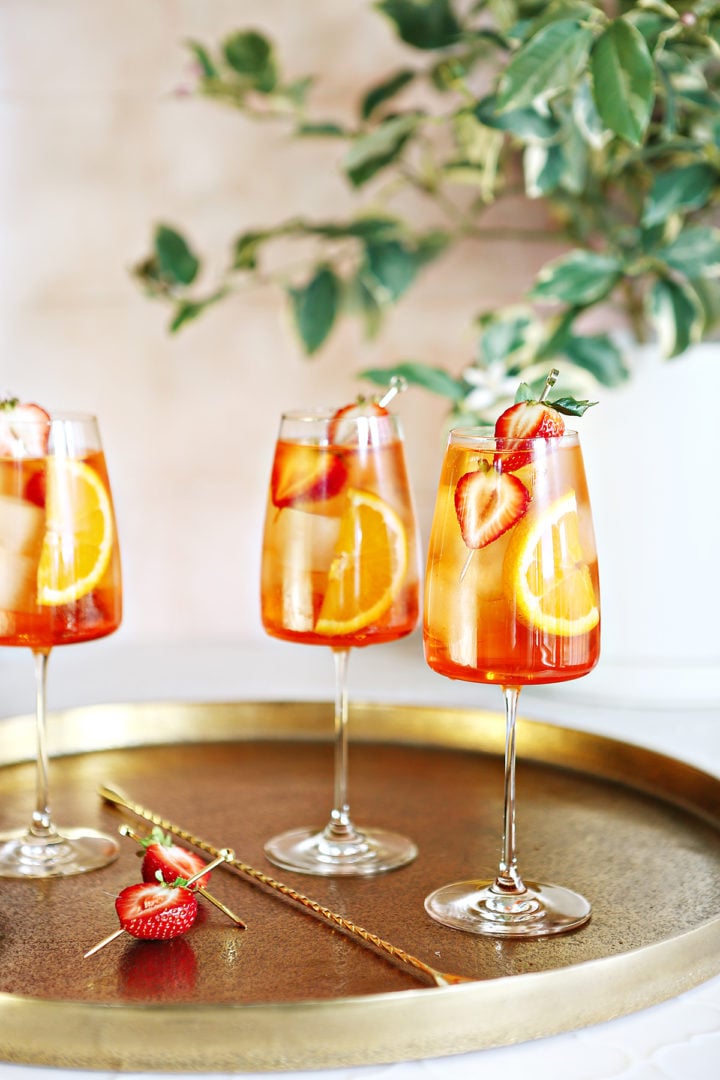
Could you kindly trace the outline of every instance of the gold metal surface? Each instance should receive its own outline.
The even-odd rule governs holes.
[[[416,980],[338,932],[221,868],[213,876],[213,893],[247,917],[249,929],[240,934],[212,907],[184,938],[162,943],[121,941],[84,962],[82,953],[114,925],[113,895],[140,876],[134,850],[128,850],[110,867],[71,879],[4,882],[0,891],[0,1059],[10,1062],[103,1070],[177,1072],[276,1071],[378,1063],[459,1053],[555,1034],[622,1015],[674,996],[720,971],[720,780],[670,758],[618,741],[524,720],[518,730],[518,807],[522,863],[529,878],[540,873],[582,890],[594,903],[589,926],[556,939],[521,943],[476,941],[432,922],[422,911],[423,895],[445,881],[494,871],[501,829],[503,724],[501,717],[481,711],[355,704],[351,717],[351,796],[359,820],[398,827],[417,841],[421,852],[413,865],[366,881],[312,880],[320,902],[447,970],[463,972],[477,981],[457,986],[419,988]],[[172,820],[261,864],[263,840],[282,827],[324,819],[330,795],[332,712],[330,704],[249,702],[234,704],[153,704],[80,708],[51,717],[52,780],[59,823],[81,816],[88,825],[115,829],[121,818],[96,795],[101,782],[114,781]],[[23,824],[23,807],[32,799],[32,721],[21,717],[0,723],[0,829]],[[302,891],[309,879],[291,874],[292,884]],[[157,982],[157,960],[166,966],[165,982]]]

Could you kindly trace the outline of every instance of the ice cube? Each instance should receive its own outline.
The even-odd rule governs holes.
[[[34,612],[37,608],[37,574],[38,558],[10,551],[0,545],[0,608],[7,612]]]
[[[0,494],[0,544],[7,552],[34,557],[36,562],[39,560],[45,529],[45,511],[29,501],[6,494]]]

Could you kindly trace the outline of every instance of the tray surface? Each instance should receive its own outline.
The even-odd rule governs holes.
[[[463,710],[357,705],[351,710],[350,798],[356,822],[388,826],[415,838],[421,853],[411,866],[370,879],[325,879],[274,870],[261,850],[268,836],[292,826],[325,822],[332,795],[331,705],[323,703],[243,703],[228,705],[129,705],[78,709],[52,717],[51,799],[59,825],[81,823],[112,831],[126,819],[143,835],[150,827],[100,801],[98,787],[106,782],[218,847],[231,846],[241,858],[441,970],[468,976],[478,981],[444,989],[423,985],[417,974],[349,938],[297,906],[230,871],[216,870],[210,889],[249,923],[242,932],[208,904],[190,933],[169,943],[139,942],[125,935],[86,961],[82,953],[117,927],[112,898],[140,877],[137,847],[125,839],[117,862],[99,872],[46,882],[0,881],[0,1057],[7,1061],[102,1069],[184,1071],[280,1070],[390,1061],[453,1053],[545,1035],[610,1018],[676,994],[720,971],[720,781],[680,762],[628,744],[523,720],[518,731],[518,837],[522,874],[574,886],[594,903],[591,923],[575,933],[533,941],[486,941],[442,927],[425,916],[423,897],[444,882],[495,874],[501,833],[503,721],[499,715]],[[4,755],[0,765],[0,830],[22,825],[30,810],[34,778],[25,718],[4,722]]]

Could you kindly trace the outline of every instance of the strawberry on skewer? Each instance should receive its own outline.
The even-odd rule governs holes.
[[[199,855],[175,844],[170,836],[154,828],[150,836],[138,840],[145,851],[141,869],[142,879],[146,882],[156,882],[159,874],[165,883],[172,884],[178,878],[188,879],[193,878],[198,889],[206,887],[212,875],[205,870],[207,864]]]
[[[513,439],[542,439],[549,440],[561,436],[565,430],[564,415],[581,416],[594,402],[578,401],[573,398],[560,398],[553,401],[547,400],[547,396],[554,385],[559,374],[558,369],[552,369],[548,376],[543,390],[538,399],[529,397],[529,388],[523,383],[518,393],[521,397],[498,417],[494,431],[499,451],[494,461],[502,471],[512,473],[526,465],[532,460],[532,450],[512,450]]]
[[[86,952],[83,958],[89,958],[124,933],[140,939],[164,940],[178,936],[186,932],[194,923],[198,909],[197,895],[191,887],[204,874],[201,872],[187,880],[179,878],[170,885],[163,882],[143,882],[129,886],[118,895],[115,906],[121,926]],[[231,849],[222,849],[216,858],[204,868],[204,873],[208,873],[223,862],[231,862],[235,857]]]
[[[5,398],[0,401],[0,455],[20,459],[40,458],[45,457],[47,453],[50,430],[50,416],[42,407],[34,403],[22,403],[16,398]]]

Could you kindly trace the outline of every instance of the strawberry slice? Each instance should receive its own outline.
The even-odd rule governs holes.
[[[467,547],[473,549],[485,547],[512,527],[524,514],[530,501],[530,493],[520,479],[512,474],[485,467],[463,475],[457,483],[455,491],[455,508],[463,539]]]
[[[21,403],[15,398],[0,399],[0,456],[8,456],[16,459],[39,458],[46,457],[50,431],[50,416],[42,407],[34,403]]]
[[[124,888],[115,900],[115,907],[122,929],[134,937],[144,939],[163,940],[179,936],[187,931],[194,923],[198,910],[198,902],[195,893],[181,885],[172,885],[144,882]]]
[[[186,881],[201,872],[206,863],[199,855],[175,844],[170,836],[155,828],[151,835],[143,841],[145,852],[141,869],[143,881],[153,883],[161,880],[168,884],[174,884],[178,878]],[[194,881],[191,888],[206,887],[211,877],[211,872]]]
[[[279,443],[277,449],[271,477],[271,495],[273,503],[277,508],[290,507],[301,509],[332,498],[341,492],[347,480],[348,470],[343,456],[330,449],[308,446]]]
[[[330,422],[328,434],[331,445],[344,445],[356,443],[358,438],[358,429],[356,423],[346,421],[352,421],[359,417],[377,417],[389,415],[388,410],[373,400],[361,399],[357,402],[338,409]]]
[[[497,439],[506,440],[541,438],[548,440],[562,435],[566,429],[562,415],[549,404],[542,401],[525,400],[516,403],[505,410],[497,420],[495,426],[495,435]],[[504,472],[513,472],[532,461],[532,451],[504,452],[497,455],[496,463],[500,463]],[[504,449],[501,441],[498,445],[499,450]],[[508,451],[512,451],[509,444]]]

